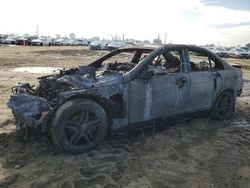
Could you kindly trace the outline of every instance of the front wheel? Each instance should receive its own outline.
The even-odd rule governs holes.
[[[213,119],[222,120],[228,119],[232,117],[234,110],[235,105],[235,101],[233,93],[229,91],[226,91],[224,92],[218,96],[216,100],[214,105],[213,106],[211,111],[211,115]]]
[[[106,113],[104,109],[100,105],[95,102],[91,100],[83,99],[77,99],[66,102],[62,105],[55,113],[52,125],[52,133],[53,139],[56,145],[66,153],[77,154],[85,152],[90,150],[96,148],[99,143],[104,139],[107,133],[108,127],[108,121]]]

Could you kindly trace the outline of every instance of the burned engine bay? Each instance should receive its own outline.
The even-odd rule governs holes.
[[[12,90],[13,94],[26,93],[30,95],[38,96],[47,100],[47,101],[51,101],[56,98],[59,93],[66,91],[74,90],[79,89],[87,89],[95,87],[100,86],[104,83],[109,84],[115,84],[118,80],[121,81],[122,75],[130,70],[136,65],[131,63],[119,63],[115,62],[103,66],[97,69],[91,66],[82,66],[78,68],[75,68],[67,70],[60,70],[60,73],[58,74],[43,76],[38,78],[39,84],[34,90],[34,86],[30,86],[28,83],[22,84],[19,83],[18,85],[13,87]]]

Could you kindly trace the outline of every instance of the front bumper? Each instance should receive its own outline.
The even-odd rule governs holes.
[[[12,109],[12,112],[14,116],[17,129],[25,128],[29,127],[36,128],[40,127],[44,130],[48,122],[52,108],[48,102],[44,99],[40,97],[27,94],[15,94],[17,95],[12,95],[8,103],[7,102],[8,107]]]

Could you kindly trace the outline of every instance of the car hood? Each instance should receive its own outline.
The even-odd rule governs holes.
[[[56,80],[56,84],[59,85],[67,85],[72,87],[70,88],[90,89],[107,85],[112,85],[121,84],[123,80],[123,75],[120,73],[112,71],[107,71],[101,72],[103,71],[99,71],[94,74],[95,75],[87,74],[80,74],[66,75],[61,77]]]

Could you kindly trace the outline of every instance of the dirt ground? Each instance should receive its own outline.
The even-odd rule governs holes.
[[[0,175],[0,187],[53,187],[68,188],[103,187],[107,188],[122,187],[128,187],[132,188],[141,187],[149,188],[182,187],[198,188],[203,187],[216,188],[224,187],[231,188],[250,188],[250,60],[226,59],[233,64],[237,63],[243,66],[245,85],[242,96],[237,99],[235,116],[229,121],[213,121],[207,117],[203,117],[177,123],[173,125],[163,124],[158,127],[126,135],[109,136],[100,148],[85,154],[73,156],[59,153],[46,138],[38,138],[29,143],[23,143],[18,141],[15,131],[14,121],[11,113],[6,104],[11,93],[10,88],[18,82],[29,82],[36,84],[35,78],[41,74],[14,72],[12,68],[28,66],[75,67],[87,63],[107,52],[101,51],[91,51],[86,48],[80,47],[0,47]]]

